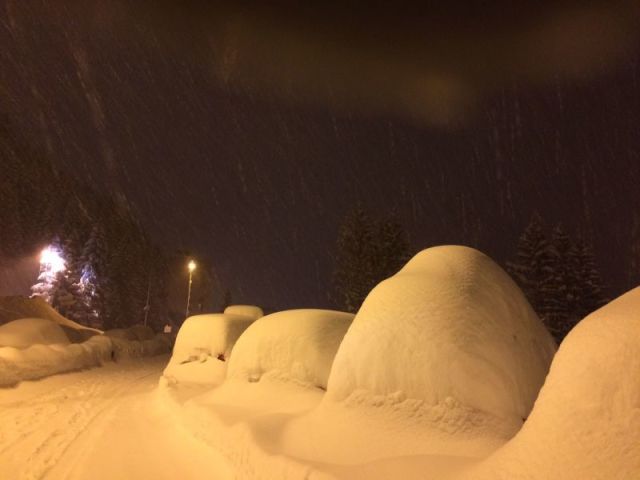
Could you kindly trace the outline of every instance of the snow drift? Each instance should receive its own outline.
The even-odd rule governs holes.
[[[471,248],[459,246],[443,246],[426,249],[412,258],[400,272],[376,286],[366,299],[338,350],[329,381],[327,398],[335,402],[346,401],[350,404],[388,402],[396,404],[406,399],[422,406],[479,413],[505,424],[514,433],[528,415],[546,375],[555,350],[555,344],[518,287],[506,273],[487,256]]]
[[[21,296],[10,296],[6,297],[0,297],[0,325],[17,319],[28,318],[38,318],[50,320],[60,325],[68,333],[70,328],[85,334],[85,339],[94,334],[102,333],[100,330],[89,328],[75,322],[65,317],[60,314],[41,298],[29,298]],[[69,340],[74,342],[74,338]]]
[[[352,314],[328,310],[301,309],[275,313],[261,318],[251,325],[238,341],[229,365],[228,375],[229,379],[257,382],[263,379],[276,379],[326,389],[329,373],[337,350],[353,318]]]
[[[164,372],[163,377],[171,384],[180,382],[197,383],[219,383],[224,379],[226,370],[226,363],[238,338],[254,321],[255,310],[249,310],[249,316],[233,314],[208,314],[192,316],[185,320],[178,333],[170,362]]]
[[[37,379],[52,375],[101,365],[105,362],[111,360],[113,345],[109,339],[101,335],[92,335],[86,342],[70,343],[67,332],[77,331],[69,326],[64,327],[52,320],[40,318],[26,318],[12,321],[0,326],[0,387],[13,386],[21,381]]]
[[[143,325],[136,325],[123,329],[114,329],[106,331],[104,335],[109,337],[113,346],[114,358],[117,361],[126,359],[153,356],[170,352],[172,343],[170,337],[164,334],[155,334],[151,328]]]
[[[21,349],[13,347],[0,347],[0,387],[12,386],[22,381],[38,379],[52,375],[87,368],[99,366],[106,362],[111,360],[112,344],[108,337],[97,335],[82,343],[71,344],[59,343],[46,345],[42,344],[35,344]]]
[[[640,477],[640,286],[588,316],[573,329],[561,344],[531,415],[519,433],[468,478],[477,479],[539,479],[560,478],[568,480],[597,479],[635,480]]]
[[[56,344],[68,344],[69,340],[63,329],[56,323],[50,320],[38,318],[25,318],[12,321],[0,326],[0,347],[4,347],[25,348],[35,344],[47,345]]]

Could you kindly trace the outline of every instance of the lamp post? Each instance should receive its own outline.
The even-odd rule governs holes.
[[[192,276],[193,272],[196,268],[196,264],[192,259],[188,264],[189,277],[188,288],[187,304],[186,309],[186,318],[190,317],[189,316],[190,304],[191,291],[192,283]]]

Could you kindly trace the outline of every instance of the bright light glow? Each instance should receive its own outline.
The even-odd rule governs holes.
[[[58,250],[50,246],[42,250],[40,260],[41,266],[47,267],[48,270],[53,273],[57,273],[65,270],[66,268],[65,261],[61,256]]]
[[[192,260],[191,260],[188,265],[189,272],[193,272],[196,268],[196,263]]]

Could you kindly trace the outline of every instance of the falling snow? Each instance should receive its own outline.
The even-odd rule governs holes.
[[[638,65],[634,55],[611,72],[580,81],[556,80],[537,87],[513,81],[494,92],[456,128],[435,127],[394,115],[302,103],[275,93],[256,92],[229,82],[220,83],[200,50],[215,48],[194,33],[195,52],[169,48],[152,26],[138,24],[124,33],[121,21],[127,14],[119,9],[85,22],[79,10],[29,2],[4,1],[0,8],[3,112],[10,127],[84,181],[108,191],[139,214],[152,235],[168,249],[188,250],[209,260],[220,283],[215,288],[229,287],[240,299],[274,308],[330,305],[327,295],[337,228],[344,214],[359,201],[372,209],[397,213],[409,232],[415,251],[431,245],[448,243],[474,245],[502,262],[513,253],[516,238],[535,210],[550,224],[563,222],[570,230],[590,236],[613,293],[622,292],[640,279],[628,260],[639,242],[640,182],[640,93],[636,84]]]

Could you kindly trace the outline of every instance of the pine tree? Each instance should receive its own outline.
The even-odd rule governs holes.
[[[64,260],[61,243],[58,239],[54,239],[49,246],[44,249],[41,257],[40,270],[38,277],[38,282],[31,287],[32,294],[32,298],[38,297],[51,304],[55,296],[60,279],[59,273],[65,270],[66,266]]]
[[[515,259],[507,264],[507,268],[521,288],[534,309],[540,316],[544,309],[544,297],[542,293],[543,283],[547,281],[552,269],[553,256],[549,242],[545,234],[542,220],[538,214],[534,214],[518,242]]]
[[[374,241],[374,264],[373,268],[374,272],[374,277],[378,282],[395,274],[410,259],[409,250],[409,240],[407,234],[399,223],[393,218],[388,218],[379,221],[376,226]]]
[[[372,287],[374,246],[374,223],[361,206],[357,207],[347,215],[339,231],[337,243],[336,268],[334,274],[334,285],[337,301],[346,311],[353,312],[357,311]]]
[[[63,252],[66,264],[66,268],[59,281],[59,286],[65,293],[60,293],[52,304],[62,315],[81,324],[87,324],[88,320],[88,300],[83,286],[81,281],[83,264],[82,265],[83,235],[82,227],[77,223],[73,224],[67,223],[64,228],[63,233],[65,240],[63,244]]]
[[[356,312],[370,291],[381,281],[397,272],[408,259],[409,243],[406,234],[398,222],[392,219],[373,220],[360,205],[348,213],[339,231],[337,243],[336,265],[334,272],[334,291],[335,299],[340,306],[347,311]]]
[[[77,308],[78,296],[74,288],[72,281],[66,271],[58,272],[56,278],[55,289],[52,294],[50,303],[52,307],[58,311],[63,316],[75,320],[73,313],[75,312]]]
[[[553,239],[553,249],[554,253],[553,272],[549,283],[545,285],[542,291],[546,302],[546,308],[542,315],[543,319],[556,339],[560,342],[580,320],[606,303],[603,282],[595,264],[592,248],[582,240],[574,244],[559,226],[554,232]]]
[[[581,238],[576,245],[573,260],[575,272],[580,280],[576,289],[576,300],[575,304],[576,312],[576,316],[580,319],[584,317],[606,304],[608,302],[605,292],[604,284],[601,276],[597,268],[592,247]]]
[[[551,242],[551,258],[549,272],[542,281],[540,287],[541,304],[538,313],[545,324],[556,340],[560,341],[575,324],[577,320],[575,316],[577,301],[576,289],[579,282],[577,273],[571,260],[575,247],[561,225],[557,225],[552,233]]]
[[[536,311],[556,340],[560,342],[580,320],[606,302],[602,279],[596,267],[592,249],[582,240],[574,244],[559,224],[552,233],[551,241],[547,242],[539,217],[534,217],[520,239],[516,261],[508,264],[510,270],[520,285]]]
[[[86,300],[87,310],[87,324],[93,327],[108,329],[112,327],[112,315],[108,308],[108,300],[111,293],[107,267],[108,257],[107,243],[104,228],[99,225],[93,228],[83,250],[82,259],[82,265],[81,282]]]
[[[66,174],[55,161],[33,147],[32,143],[21,137],[17,128],[11,128],[10,122],[0,114],[0,199],[0,259],[10,259],[32,254],[34,250],[56,236],[64,240],[64,245],[58,245],[66,260],[66,272],[64,276],[44,267],[40,273],[38,283],[33,286],[33,294],[53,303],[72,319],[98,327],[124,325],[142,321],[149,277],[153,278],[152,311],[160,319],[167,311],[167,272],[166,263],[153,247],[129,210],[112,198],[99,194],[93,189],[78,182],[73,175]],[[93,235],[93,246],[86,244]],[[94,226],[101,230],[97,235]],[[56,294],[57,285],[62,289]]]

